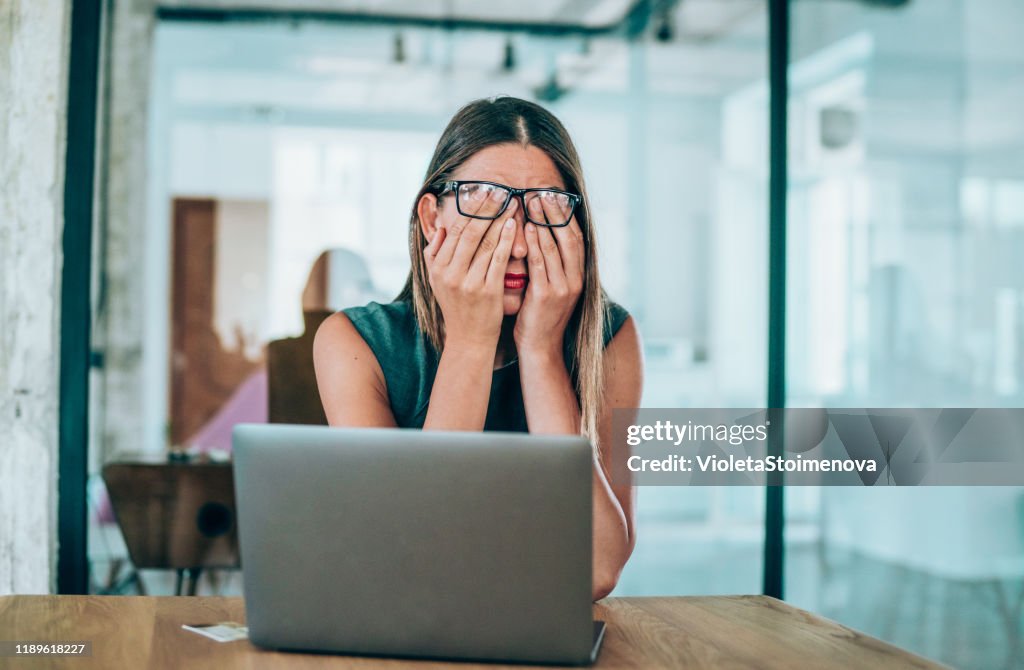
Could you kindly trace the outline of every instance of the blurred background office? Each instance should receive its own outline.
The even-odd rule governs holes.
[[[93,264],[89,553],[93,590],[134,593],[127,553],[99,474],[104,464],[130,452],[163,456],[171,449],[226,452],[233,421],[267,420],[268,342],[299,340],[312,326],[307,314],[396,295],[408,270],[407,229],[410,209],[434,144],[449,117],[468,100],[502,93],[539,101],[565,121],[581,153],[592,199],[605,288],[636,317],[646,345],[645,407],[764,407],[767,402],[769,148],[768,9],[766,0],[521,0],[513,4],[450,0],[107,0],[100,68],[99,183]],[[1021,406],[1024,396],[1024,5],[1018,0],[794,0],[790,1],[786,403],[791,406]],[[887,489],[789,488],[786,492],[786,599],[931,658],[962,667],[1013,667],[1024,662],[1020,645],[1024,596],[1024,489],[968,487]],[[639,490],[638,545],[614,595],[759,593],[762,587],[765,511],[763,489],[646,487]],[[198,592],[238,592],[238,575],[199,582]],[[141,571],[149,593],[171,592],[171,579]]]

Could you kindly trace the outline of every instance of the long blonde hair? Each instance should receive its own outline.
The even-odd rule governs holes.
[[[597,244],[592,225],[590,205],[577,152],[567,131],[554,115],[537,104],[513,97],[503,96],[473,101],[458,111],[449,123],[439,140],[411,212],[409,238],[412,267],[405,286],[397,299],[411,301],[419,327],[439,353],[443,349],[444,327],[442,312],[432,292],[424,257],[424,248],[428,242],[421,228],[416,205],[424,194],[437,192],[461,165],[480,150],[498,144],[513,143],[540,148],[552,159],[565,183],[566,189],[581,196],[582,202],[574,214],[585,240],[585,258],[583,287],[566,335],[574,340],[570,373],[580,406],[581,420],[580,431],[597,446],[597,427],[603,392],[603,335],[606,297],[600,283],[597,261]]]

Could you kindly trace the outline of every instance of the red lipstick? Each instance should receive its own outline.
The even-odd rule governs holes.
[[[512,273],[506,273],[504,277],[504,288],[509,289],[516,290],[524,288],[527,282],[528,274]]]

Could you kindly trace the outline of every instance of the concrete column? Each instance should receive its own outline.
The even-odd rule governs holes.
[[[145,227],[147,216],[147,126],[151,62],[155,23],[155,0],[119,0],[113,4],[109,38],[109,57],[105,65],[108,87],[105,93],[107,116],[104,124],[105,150],[101,191],[99,247],[97,251],[100,279],[94,333],[94,348],[102,352],[104,364],[94,389],[93,415],[97,423],[92,463],[101,463],[117,452],[141,450],[143,443],[143,400],[145,396],[143,363]]]
[[[70,3],[60,0],[0,0],[0,593],[50,593],[55,583],[58,426],[60,278],[66,121],[67,64],[69,43]]]

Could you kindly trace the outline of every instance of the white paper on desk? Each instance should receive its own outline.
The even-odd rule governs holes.
[[[228,642],[247,639],[248,635],[248,631],[247,627],[235,622],[221,622],[216,624],[194,625],[183,625],[182,628],[199,634],[219,642]]]

